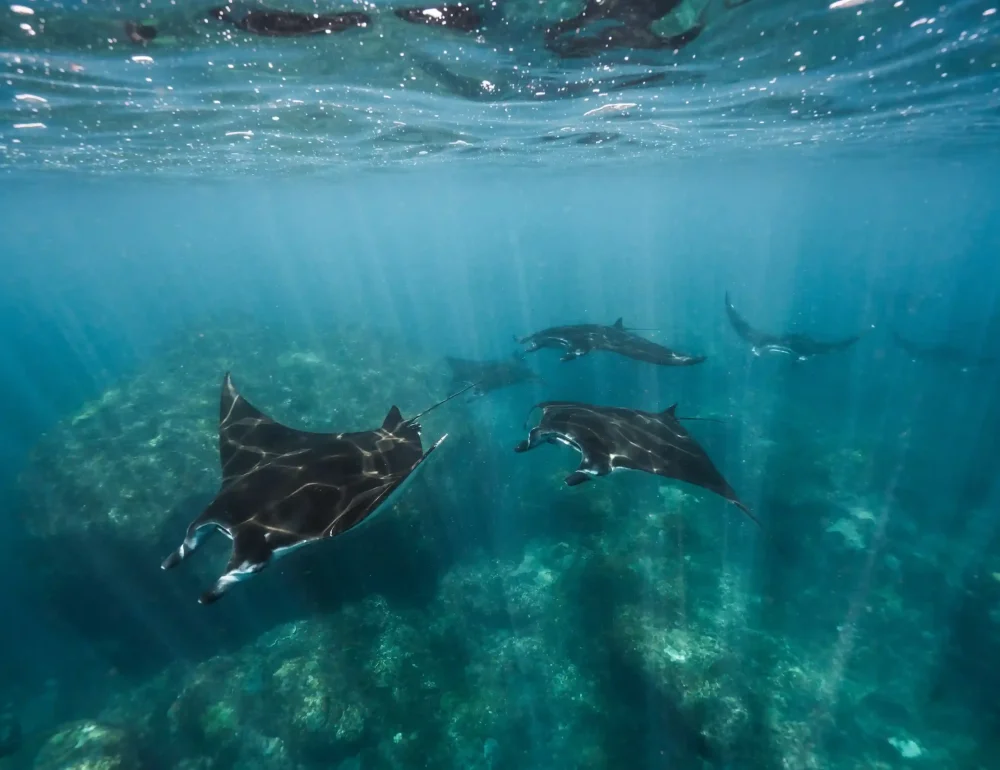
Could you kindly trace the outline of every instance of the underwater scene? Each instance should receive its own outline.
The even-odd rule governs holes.
[[[580,0],[396,1],[21,0],[0,6],[0,486],[4,519],[0,547],[0,770],[1000,770],[1000,15],[993,0]]]

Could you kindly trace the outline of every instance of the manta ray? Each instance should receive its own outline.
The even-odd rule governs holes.
[[[654,28],[655,23],[671,17],[683,4],[683,0],[586,0],[584,9],[576,16],[554,23],[545,32],[547,48],[564,58],[588,57],[613,48],[656,49],[677,50],[694,41],[704,29],[705,6],[684,30],[672,35],[659,35]]]
[[[493,361],[480,361],[449,357],[445,359],[452,371],[453,384],[474,383],[472,393],[479,396],[494,390],[528,381],[540,379],[534,371],[524,363],[524,356],[523,352],[506,359]]]
[[[234,8],[239,4],[234,4],[212,8],[207,12],[208,16],[230,24],[248,33],[271,37],[289,37],[340,32],[353,27],[368,27],[371,23],[371,17],[365,13],[352,11],[331,15],[286,11],[266,8],[240,9],[234,14]]]
[[[515,448],[515,452],[523,453],[543,443],[560,444],[573,448],[582,455],[579,467],[565,479],[566,486],[577,486],[596,476],[605,476],[618,469],[636,470],[693,484],[718,494],[737,507],[759,526],[759,522],[742,502],[702,448],[681,425],[681,419],[703,419],[676,417],[676,404],[658,413],[564,401],[548,401],[537,404],[533,409],[542,409],[542,415],[538,425],[530,429],[528,439],[520,442]]]
[[[891,327],[890,332],[895,343],[913,359],[928,361],[941,364],[956,365],[963,369],[995,366],[999,360],[993,356],[980,356],[961,349],[948,343],[940,343],[932,344],[918,343],[904,337],[895,329]]]
[[[519,339],[515,338],[520,344],[528,345],[526,352],[531,353],[543,348],[561,348],[566,351],[560,360],[566,362],[587,354],[593,350],[601,350],[619,354],[632,359],[663,366],[687,366],[701,363],[706,360],[706,356],[690,356],[681,354],[639,336],[624,326],[622,318],[618,318],[613,325],[582,324],[551,327]]]
[[[410,23],[444,27],[464,32],[470,32],[477,31],[482,25],[483,21],[481,16],[474,8],[460,2],[452,4],[446,3],[400,8],[393,10],[394,14],[402,20]]]
[[[737,311],[731,302],[728,291],[725,296],[726,312],[731,325],[738,335],[751,345],[751,350],[755,356],[759,356],[762,352],[789,355],[794,356],[798,361],[803,361],[815,355],[832,352],[849,348],[861,338],[860,334],[836,341],[830,342],[817,341],[805,335],[797,334],[776,335],[754,329],[750,325]]]
[[[216,497],[189,526],[182,544],[161,565],[166,570],[179,564],[213,532],[221,532],[233,541],[231,558],[224,572],[199,600],[202,605],[216,601],[234,584],[250,578],[275,559],[312,542],[337,536],[370,519],[448,436],[443,435],[423,452],[419,418],[473,386],[460,390],[411,419],[404,419],[397,406],[392,406],[379,429],[337,434],[308,432],[285,426],[265,415],[238,393],[227,372],[222,387],[218,433],[222,483]]]

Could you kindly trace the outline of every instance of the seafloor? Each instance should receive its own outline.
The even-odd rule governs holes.
[[[973,576],[951,574],[965,596],[957,618],[936,600],[949,569],[946,548],[892,507],[868,460],[873,449],[776,423],[759,476],[769,527],[762,534],[712,494],[636,474],[621,474],[570,490],[561,483],[573,461],[554,449],[510,474],[512,447],[498,442],[487,404],[456,402],[424,419],[425,442],[447,431],[451,437],[398,504],[361,533],[300,551],[207,608],[194,601],[225,563],[223,537],[169,573],[158,566],[219,483],[215,429],[221,376],[229,368],[244,395],[278,420],[312,430],[359,430],[379,424],[391,403],[411,415],[449,392],[443,363],[373,329],[342,328],[297,344],[267,328],[211,325],[189,330],[154,357],[151,365],[62,423],[39,443],[24,474],[22,517],[46,606],[93,648],[93,666],[76,681],[49,680],[43,692],[20,693],[11,707],[24,724],[20,749],[0,760],[2,770],[391,769],[709,768],[870,770],[911,767],[993,770],[1000,766],[1000,721],[986,681],[979,692],[968,683],[967,643],[985,655],[1000,649],[999,560]]]

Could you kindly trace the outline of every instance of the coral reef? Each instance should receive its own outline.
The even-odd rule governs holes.
[[[13,754],[20,749],[22,742],[22,735],[21,726],[15,714],[9,708],[4,708],[0,710],[0,758]]]
[[[959,563],[888,493],[876,438],[848,445],[826,433],[801,431],[799,414],[773,422],[766,456],[742,483],[756,494],[766,530],[758,531],[727,503],[699,489],[639,474],[619,474],[573,489],[563,487],[565,458],[556,455],[504,470],[514,453],[476,430],[490,418],[458,405],[433,417],[434,433],[450,430],[454,444],[364,542],[294,559],[298,565],[205,612],[179,590],[143,587],[143,600],[158,607],[143,639],[148,643],[183,626],[202,643],[181,648],[175,635],[152,667],[94,695],[83,720],[58,726],[35,755],[34,768],[211,770],[393,770],[416,767],[462,770],[593,769],[645,764],[703,769],[851,770],[911,767],[986,769],[996,748],[995,668],[987,663],[1000,638],[1000,547],[992,540],[984,561]],[[444,374],[397,341],[344,330],[334,342],[292,345],[234,331],[174,344],[153,366],[58,429],[39,448],[25,482],[35,490],[27,520],[39,549],[74,542],[101,553],[103,540],[119,542],[156,566],[166,526],[175,527],[178,489],[213,489],[216,479],[214,425],[219,373],[234,367],[248,396],[276,418],[315,429],[371,426],[392,402],[412,413],[444,395]],[[204,558],[194,577],[215,575],[212,559]],[[94,561],[61,569],[102,573]],[[100,616],[110,639],[126,633]],[[183,600],[192,613],[164,620]],[[984,686],[971,699],[965,685],[979,678]],[[949,681],[961,675],[964,691],[951,694]],[[481,473],[454,473],[455,464],[483,469]],[[64,451],[74,463],[53,462]]]
[[[44,745],[35,758],[32,770],[140,770],[142,765],[132,740],[125,731],[90,721],[81,721],[61,727]]]

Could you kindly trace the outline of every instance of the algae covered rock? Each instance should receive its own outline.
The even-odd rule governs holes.
[[[13,754],[20,749],[22,742],[22,735],[21,726],[15,714],[9,709],[0,709],[0,758]]]
[[[219,655],[180,673],[162,687],[174,689],[167,712],[168,743],[193,747],[216,758],[216,767],[237,766],[255,756],[268,757],[269,767],[279,760],[290,765],[319,757],[349,756],[370,725],[374,687],[364,686],[366,649],[377,621],[370,616],[380,603],[366,600],[360,608],[346,609],[333,617],[298,621],[272,629],[231,655]],[[359,650],[341,640],[357,639]]]
[[[36,756],[33,766],[33,770],[139,770],[143,768],[131,737],[123,730],[90,721],[80,721],[62,727],[45,743]]]

